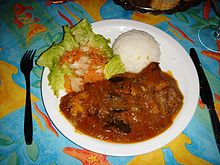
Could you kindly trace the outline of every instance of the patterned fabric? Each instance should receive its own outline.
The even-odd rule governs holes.
[[[220,164],[220,157],[215,142],[207,109],[200,99],[199,101],[196,112],[192,120],[184,131],[174,140],[165,146],[157,150],[150,153],[136,156],[124,157],[115,157],[98,154],[84,149],[71,142],[57,130],[49,118],[42,103],[40,87],[42,72],[42,68],[35,65],[31,74],[31,91],[33,112],[34,136],[33,144],[28,146],[25,144],[23,132],[24,107],[25,93],[25,82],[22,74],[19,68],[20,59],[27,49],[37,49],[36,57],[53,43],[59,42],[62,38],[62,26],[68,24],[72,26],[83,18],[87,18],[91,23],[101,20],[117,18],[137,20],[155,26],[169,34],[181,44],[188,53],[191,46],[197,50],[200,59],[210,83],[218,116],[220,116],[220,54],[206,50],[200,43],[198,39],[198,31],[201,26],[211,23],[216,24],[220,21],[211,8],[210,1],[206,1],[183,12],[179,12],[171,15],[154,15],[147,13],[143,14],[125,10],[121,7],[117,5],[111,0],[96,0],[92,1],[84,0],[79,0],[69,1],[63,4],[52,4],[48,1],[44,0],[32,0],[28,1],[24,0],[0,0],[0,108],[0,164],[43,164],[52,165],[59,164],[110,165],[126,164],[130,165],[145,164]],[[217,43],[218,48],[220,49],[220,43]]]

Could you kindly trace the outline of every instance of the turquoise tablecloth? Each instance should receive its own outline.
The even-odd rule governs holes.
[[[34,139],[33,144],[28,146],[25,144],[23,130],[24,107],[25,91],[25,83],[24,78],[19,68],[20,59],[27,49],[37,49],[36,57],[54,42],[59,42],[62,37],[62,25],[73,25],[83,18],[87,18],[91,23],[100,20],[117,18],[137,20],[154,26],[162,30],[170,35],[186,49],[187,53],[192,46],[197,50],[203,67],[208,78],[212,89],[215,104],[219,117],[220,115],[220,54],[211,52],[202,47],[198,39],[198,31],[201,26],[210,23],[216,24],[219,20],[210,7],[210,2],[206,1],[183,12],[176,13],[171,15],[161,15],[143,14],[125,10],[110,0],[97,0],[95,1],[77,0],[58,5],[52,4],[48,1],[38,0],[29,0],[7,1],[1,0],[0,3],[0,164],[45,164],[49,165],[56,164],[62,165],[65,164],[115,164],[113,165],[131,164],[220,164],[220,155],[216,146],[209,117],[206,106],[199,100],[196,112],[192,120],[183,132],[174,140],[162,148],[150,153],[136,156],[122,157],[107,156],[99,154],[83,149],[67,139],[56,128],[49,119],[42,102],[40,86],[41,81],[42,69],[35,65],[31,74],[31,84],[34,132]]]

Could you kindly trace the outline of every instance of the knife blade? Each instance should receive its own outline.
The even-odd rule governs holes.
[[[220,153],[220,124],[219,119],[216,112],[213,99],[211,88],[208,81],[201,64],[196,51],[194,48],[191,48],[190,51],[190,56],[195,66],[199,77],[200,91],[200,96],[203,103],[206,104],[208,111],[210,115],[213,131],[218,150]]]

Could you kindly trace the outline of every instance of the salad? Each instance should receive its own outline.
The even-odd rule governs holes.
[[[36,61],[37,65],[49,68],[50,72],[48,76],[49,84],[54,92],[55,96],[59,97],[59,91],[64,90],[68,93],[72,91],[78,92],[82,90],[85,83],[98,81],[111,78],[113,75],[125,72],[124,66],[121,62],[120,57],[117,55],[113,54],[112,48],[109,46],[110,40],[106,38],[99,34],[95,34],[92,30],[92,26],[87,19],[82,19],[78,24],[73,27],[65,26],[63,28],[64,35],[62,40],[59,44],[54,44],[39,56],[39,57]]]

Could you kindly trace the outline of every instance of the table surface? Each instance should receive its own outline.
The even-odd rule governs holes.
[[[216,24],[219,20],[210,7],[210,2],[206,1],[183,12],[179,12],[174,14],[153,15],[149,13],[139,13],[125,10],[121,6],[117,5],[111,0],[98,0],[94,1],[80,0],[69,1],[63,4],[52,4],[48,1],[44,0],[25,0],[9,1],[0,0],[0,34],[1,38],[0,43],[0,164],[46,164],[50,165],[61,164],[108,164],[119,165],[127,164],[131,165],[144,164],[220,164],[220,155],[217,148],[213,134],[209,115],[206,107],[200,99],[194,117],[182,133],[170,143],[163,147],[153,152],[141,155],[124,157],[108,156],[92,152],[84,149],[65,138],[56,128],[50,120],[43,105],[40,86],[42,73],[42,68],[35,65],[31,74],[31,90],[33,114],[33,144],[27,146],[24,139],[23,128],[25,93],[25,81],[19,67],[20,60],[25,51],[29,49],[37,49],[36,57],[54,42],[59,42],[63,37],[62,28],[63,25],[74,25],[83,18],[87,18],[91,23],[102,20],[119,18],[135,20],[152,25],[162,30],[171,36],[184,47],[188,53],[190,48],[194,47],[197,52],[212,89],[215,107],[219,117],[220,115],[220,53],[214,53],[205,49],[200,43],[198,39],[198,31],[200,27],[209,23]]]

